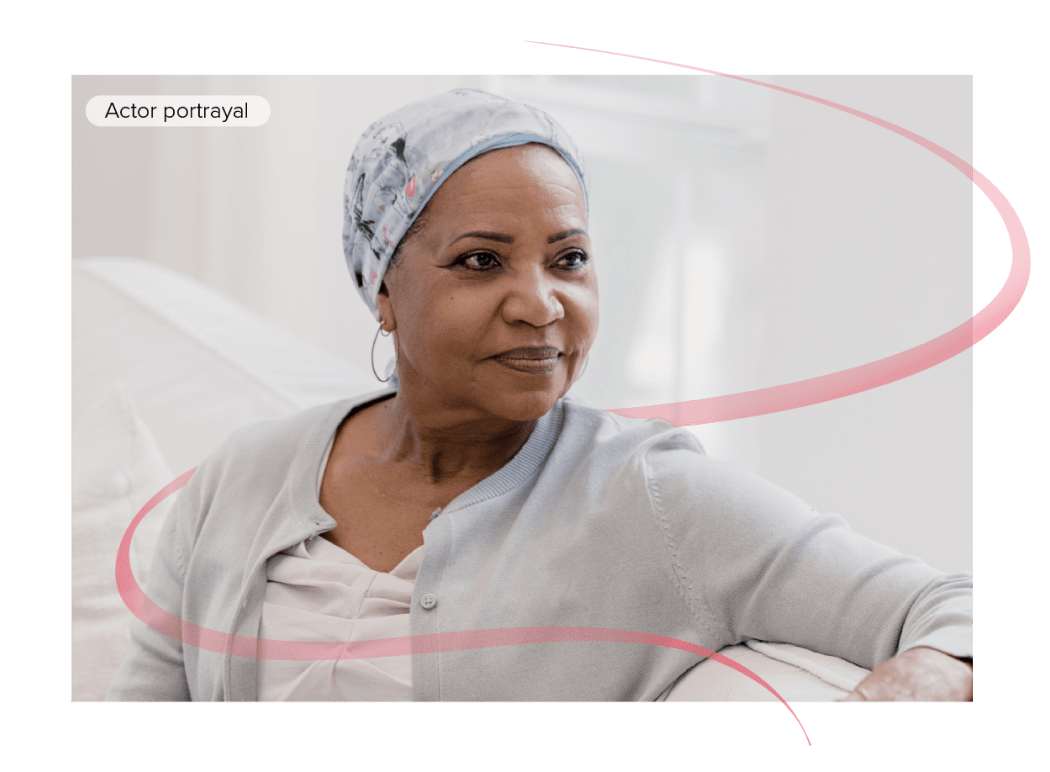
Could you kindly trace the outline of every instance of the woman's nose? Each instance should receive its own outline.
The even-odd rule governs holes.
[[[524,322],[534,327],[544,327],[564,317],[564,307],[558,295],[556,284],[546,273],[543,267],[537,267],[514,277],[513,283],[509,288],[502,309],[504,320],[509,323]]]

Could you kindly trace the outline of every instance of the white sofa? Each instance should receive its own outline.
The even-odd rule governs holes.
[[[91,258],[72,261],[72,298],[73,700],[101,700],[124,651],[130,626],[138,623],[118,596],[114,576],[116,549],[131,519],[150,497],[179,474],[195,466],[235,428],[377,388],[373,376],[321,351],[311,350],[286,333],[209,288],[153,263],[125,258]],[[792,646],[751,641],[722,652],[760,675],[788,700],[828,700],[842,697],[868,672],[849,663]],[[719,663],[706,660],[681,678],[668,694],[668,701],[723,700],[774,700],[774,696],[750,679]],[[170,500],[145,517],[132,542],[132,566],[139,584],[145,586],[150,556]]]

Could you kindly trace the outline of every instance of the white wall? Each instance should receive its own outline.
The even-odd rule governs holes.
[[[972,316],[972,185],[969,179],[930,152],[886,130],[846,114],[792,96],[774,95],[771,105],[769,165],[769,221],[762,293],[765,316],[765,338],[754,388],[825,374],[898,353],[956,327]],[[823,511],[839,511],[859,531],[923,558],[943,571],[972,568],[972,357],[969,351],[938,366],[893,384],[837,401],[744,421],[758,424],[762,457],[757,470]],[[776,78],[775,83],[842,103],[910,129],[970,161],[972,157],[972,85],[969,77],[837,77]]]
[[[632,77],[76,77],[73,82],[73,255],[134,255],[164,264],[221,290],[312,344],[366,369],[375,324],[351,285],[341,252],[343,173],[356,138],[372,120],[413,99],[464,85],[489,88],[548,108],[580,142],[593,178],[591,228],[601,280],[601,331],[579,391],[601,407],[622,407],[713,396],[824,374],[904,350],[951,328],[971,315],[971,193],[968,181],[937,158],[880,128],[799,99],[712,76]],[[825,511],[839,511],[859,530],[950,571],[972,566],[970,358],[968,354],[902,382],[824,405],[695,429],[711,455],[750,467]],[[970,80],[962,77],[854,78],[776,79],[898,122],[968,158],[970,154]],[[262,94],[273,108],[269,123],[254,129],[104,129],[87,124],[83,107],[94,94]]]
[[[220,290],[299,336],[303,341],[335,353],[366,369],[375,324],[350,284],[341,247],[343,175],[358,135],[376,118],[405,103],[429,94],[476,83],[477,78],[450,76],[413,78],[326,78],[261,76],[76,77],[73,83],[73,256],[126,255],[159,262]],[[272,118],[263,127],[230,129],[180,128],[98,128],[86,122],[83,107],[94,94],[259,94],[269,100]]]

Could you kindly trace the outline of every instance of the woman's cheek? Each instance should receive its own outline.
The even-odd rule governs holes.
[[[427,355],[444,368],[455,369],[477,349],[478,325],[472,321],[467,308],[453,299],[447,303],[431,307],[418,321],[420,329],[429,331]]]
[[[570,299],[573,318],[574,337],[579,348],[586,351],[593,345],[597,335],[599,318],[597,290],[592,291],[586,289],[582,291],[573,293]]]

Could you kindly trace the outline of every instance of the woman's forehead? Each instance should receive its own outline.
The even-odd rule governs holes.
[[[575,220],[578,228],[586,219],[585,200],[577,176],[558,153],[542,145],[531,144],[491,151],[473,159],[455,172],[435,194],[429,204],[428,218],[434,217],[459,219],[518,210],[535,214],[535,205],[542,202],[549,210],[550,219],[557,221]]]

